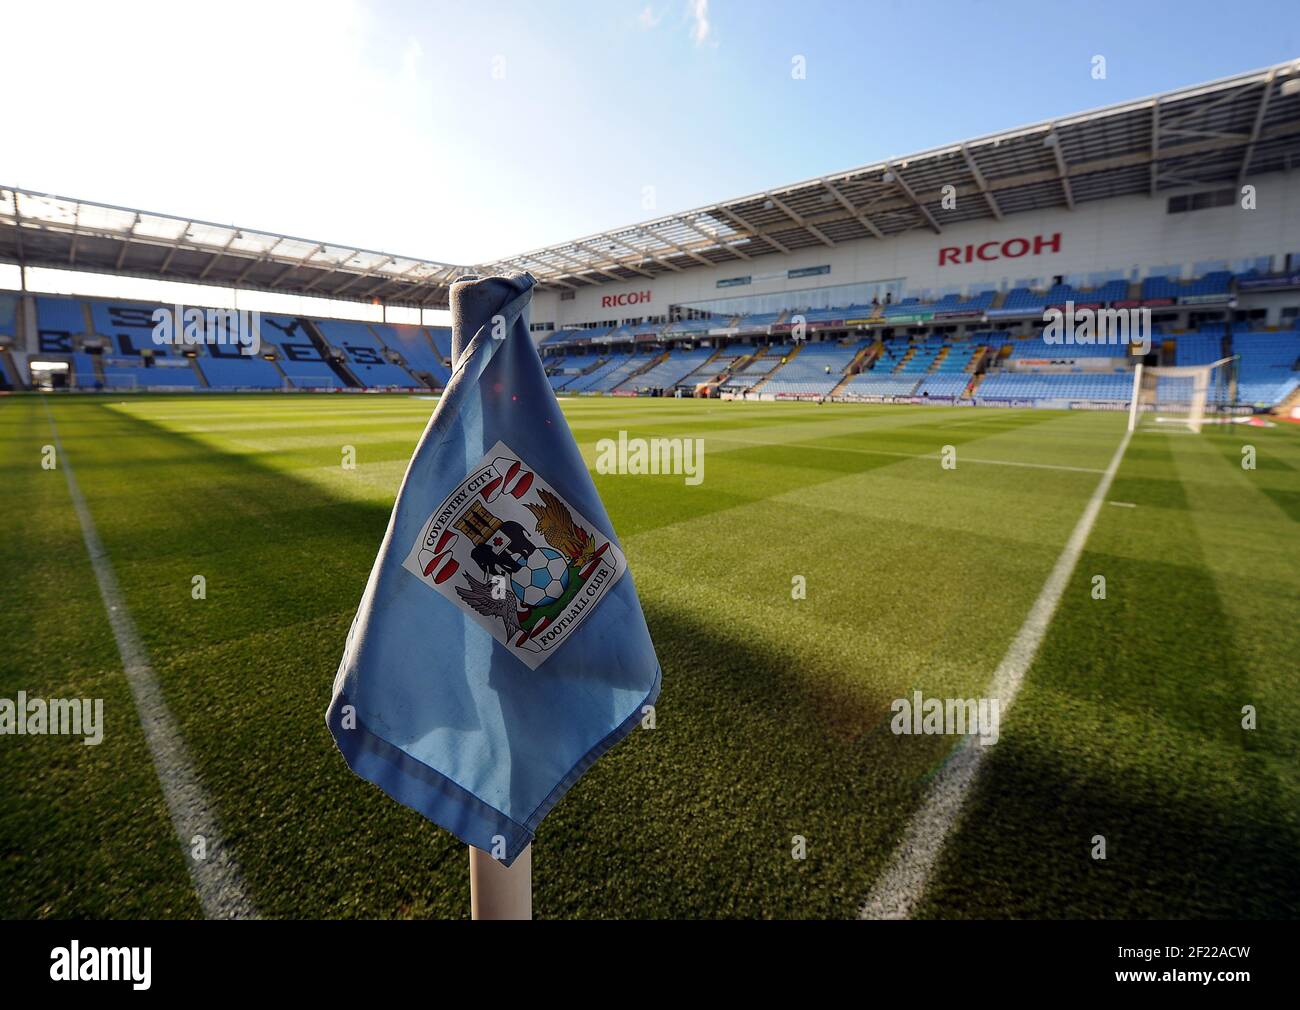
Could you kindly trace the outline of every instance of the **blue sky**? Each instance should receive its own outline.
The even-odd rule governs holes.
[[[1300,55],[1300,20],[1293,3],[829,2],[755,2],[751,0],[385,2],[230,0],[219,5],[40,2],[9,10],[0,82],[9,98],[0,183],[458,263],[477,262],[877,160],[1280,62]],[[1090,75],[1094,55],[1106,57],[1106,79]],[[806,78],[791,77],[794,57],[805,59]]]

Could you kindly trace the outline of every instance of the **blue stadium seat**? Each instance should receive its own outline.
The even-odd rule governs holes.
[[[844,370],[868,341],[863,340],[847,345],[827,341],[806,343],[798,353],[772,375],[762,388],[761,393],[811,395],[826,395],[844,378]]]
[[[218,346],[205,346],[197,358],[197,363],[207,381],[210,388],[234,390],[247,389],[279,389],[284,387],[284,380],[280,372],[273,363],[260,357],[241,354],[238,349]]]
[[[368,388],[414,388],[421,385],[404,369],[389,362],[384,353],[384,347],[365,323],[339,320],[317,320],[315,325],[329,345],[344,352],[348,369]]]
[[[450,378],[449,368],[444,364],[442,351],[435,349],[436,345],[423,327],[399,324],[373,324],[386,347],[402,355],[411,370],[431,373],[439,385],[446,385]],[[448,347],[447,358],[451,354]]]
[[[880,374],[874,371],[866,371],[852,376],[841,390],[841,395],[905,396],[912,394],[919,383],[919,376],[899,376],[887,374]]]
[[[36,297],[38,331],[47,329],[77,335],[86,334],[86,327],[81,302],[72,299],[48,297]]]
[[[300,388],[337,388],[343,384],[330,365],[326,362],[306,331],[304,321],[293,317],[263,314],[261,318],[261,338],[264,346],[270,344],[280,350],[278,364],[292,386]]]
[[[627,379],[619,389],[623,390],[642,389],[671,389],[704,364],[714,353],[711,348],[689,351],[676,350],[669,353],[668,358],[649,369],[645,373]]]
[[[1272,406],[1286,399],[1300,384],[1296,368],[1300,361],[1300,331],[1283,331],[1233,334],[1233,352],[1239,355],[1237,371],[1237,399],[1238,403]]]
[[[957,397],[961,395],[971,380],[971,376],[964,374],[931,374],[922,381],[915,391],[916,396],[933,396]]]
[[[1131,397],[1133,380],[1132,373],[1127,370],[1123,372],[1098,372],[1088,373],[994,372],[986,376],[975,392],[977,400],[1084,400],[1128,402]]]

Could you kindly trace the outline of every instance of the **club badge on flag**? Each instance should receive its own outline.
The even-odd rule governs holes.
[[[347,641],[327,715],[329,729],[352,770],[468,843],[486,851],[503,852],[506,866],[529,844],[542,818],[598,757],[634,729],[659,692],[660,670],[622,550],[550,386],[527,328],[533,278],[526,275],[460,280],[452,286],[453,374],[413,456]]]
[[[625,571],[624,558],[611,541],[600,536],[502,442],[497,442],[473,471],[434,512],[404,563],[408,570],[460,606],[530,668],[538,668],[576,630]]]

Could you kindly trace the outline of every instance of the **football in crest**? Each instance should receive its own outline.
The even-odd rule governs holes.
[[[567,562],[559,552],[550,548],[541,547],[534,549],[522,563],[521,567],[511,575],[513,591],[522,606],[530,608],[550,604],[561,598],[569,583],[569,571]]]

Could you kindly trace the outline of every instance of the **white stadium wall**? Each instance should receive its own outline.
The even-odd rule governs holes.
[[[1119,271],[1133,281],[1174,266],[1190,277],[1196,263],[1272,256],[1279,268],[1285,255],[1300,252],[1300,174],[1273,174],[1256,179],[1256,210],[1246,210],[1237,205],[1172,214],[1167,212],[1168,193],[1155,198],[1125,197],[1079,205],[1075,210],[1053,209],[949,226],[940,234],[921,229],[881,241],[869,239],[778,254],[626,282],[578,288],[571,300],[562,300],[556,291],[537,293],[531,319],[558,327],[668,315],[669,306],[788,292],[787,307],[805,307],[800,291],[859,283],[896,281],[903,294],[1009,288],[1026,279],[1049,285],[1054,276]],[[790,280],[786,271],[829,265],[829,274]],[[749,275],[752,283],[719,287],[719,282]]]

